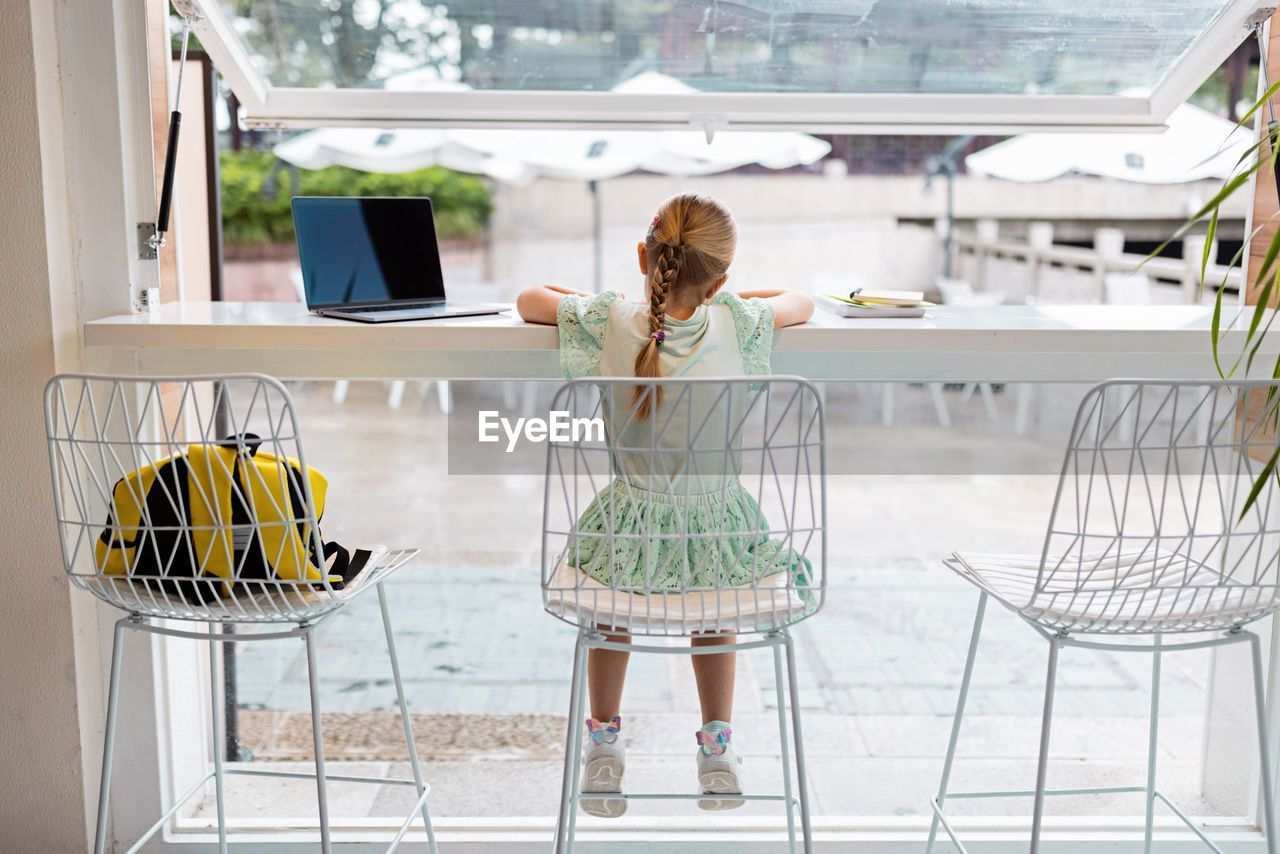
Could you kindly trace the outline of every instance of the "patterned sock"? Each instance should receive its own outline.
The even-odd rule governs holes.
[[[621,721],[620,716],[615,716],[608,722],[602,722],[592,718],[587,718],[585,722],[590,740],[598,744],[612,744],[616,742],[620,731]]]
[[[695,735],[700,751],[705,755],[716,755],[724,753],[731,740],[732,732],[729,723],[717,720],[706,723]]]

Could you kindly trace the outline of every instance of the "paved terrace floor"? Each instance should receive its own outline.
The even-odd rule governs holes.
[[[997,393],[1000,421],[991,423],[978,398],[945,391],[954,424],[941,428],[922,386],[898,386],[894,427],[880,425],[879,392],[869,385],[831,386],[827,398],[833,462],[829,484],[829,593],[827,609],[795,631],[815,813],[821,816],[923,816],[937,781],[976,599],[972,588],[942,567],[939,559],[955,549],[1034,552],[1040,547],[1071,415],[1083,389],[1063,385],[1039,394],[1029,437],[1013,436],[1013,389]],[[431,386],[413,384],[399,409],[390,410],[383,383],[354,383],[344,405],[331,403],[331,383],[295,385],[310,463],[328,475],[331,486],[324,524],[326,539],[422,546],[422,555],[389,584],[402,666],[435,816],[551,816],[556,808],[574,630],[543,614],[537,587],[541,478],[521,475],[446,476],[445,425]],[[1141,784],[1145,777],[1149,658],[1068,650],[1061,656],[1051,786]],[[953,789],[1032,785],[1047,648],[1022,622],[994,606],[988,617]],[[355,602],[318,631],[326,752],[349,773],[406,768],[375,596]],[[634,655],[624,702],[629,789],[693,788],[697,702],[687,657]],[[241,744],[257,762],[292,764],[311,755],[303,644],[289,641],[237,645]],[[1198,786],[1207,653],[1166,656],[1160,743],[1161,784],[1190,814],[1221,815],[1231,807],[1203,802]],[[749,653],[740,662],[734,728],[750,790],[765,791],[778,781],[779,756],[771,658]],[[311,785],[236,781],[229,786],[231,816],[315,815]],[[330,793],[337,815],[402,815],[413,800],[407,791],[336,784]],[[859,460],[910,459],[917,448],[947,448],[963,474],[931,473],[904,461],[911,474],[860,474]],[[1140,795],[1052,800],[1050,813],[1140,814]],[[692,804],[635,804],[629,815],[696,813]],[[1028,800],[984,802],[986,814],[1029,814]],[[754,804],[743,811],[762,814],[777,808]],[[208,796],[193,811],[212,814]]]

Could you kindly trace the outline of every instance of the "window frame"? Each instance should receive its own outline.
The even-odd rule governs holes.
[[[766,118],[780,96],[715,95],[733,109],[716,115],[703,94],[682,99],[600,93],[422,93],[275,89],[265,84],[236,40],[218,38],[219,27],[229,36],[226,20],[203,19],[194,28],[245,107],[247,124],[258,127],[334,125],[405,125],[599,127],[601,107],[617,127],[698,127],[723,121],[735,128],[841,129],[862,132],[956,133],[971,130],[1012,133],[1022,129],[1159,129],[1160,122],[1247,33],[1243,24],[1261,4],[1237,1],[1194,45],[1149,98],[1039,98],[1027,96],[917,96],[911,107],[886,103],[902,96],[785,96],[795,103],[770,124]],[[121,727],[116,746],[146,782],[136,796],[112,799],[117,828],[129,832],[159,815],[151,793],[157,785],[165,802],[184,771],[207,760],[212,747],[205,738],[191,739],[192,729],[207,733],[208,694],[176,690],[179,678],[203,672],[207,656],[192,645],[153,636],[150,643],[134,645],[128,665],[132,700],[161,721],[159,727]],[[439,829],[454,833],[472,852],[525,852],[534,836],[538,845],[546,839],[540,820],[493,822],[441,819]],[[879,852],[919,851],[919,819],[897,819],[868,816],[839,824],[817,821],[820,832],[845,832]],[[1124,842],[1117,850],[1140,850],[1141,841],[1132,841],[1140,819],[1066,821],[1054,825],[1071,843]],[[967,825],[976,841],[990,841],[989,850],[1024,850],[1023,822],[987,818]],[[152,846],[159,851],[206,850],[210,838],[180,821]],[[134,163],[152,142],[137,122],[125,129],[124,148],[134,156],[125,169],[150,182]],[[292,850],[314,834],[265,830],[258,838],[268,850]],[[1277,756],[1280,704],[1272,700],[1270,716],[1273,756]],[[664,839],[623,843],[637,850],[662,850]],[[109,84],[130,93],[138,80],[123,73]],[[100,606],[105,640],[118,613]],[[846,850],[847,841],[819,843],[819,850]],[[1273,697],[1278,689],[1274,660],[1267,667]],[[834,122],[828,117],[836,109],[860,119]],[[1253,839],[1239,850],[1264,852],[1262,840]],[[125,32],[139,16],[117,12]],[[530,111],[527,120],[508,114],[517,109]],[[750,843],[727,842],[736,850],[749,850]],[[72,71],[89,63],[71,56]],[[370,842],[359,850],[382,850],[384,845]],[[665,841],[674,849],[681,837],[672,834]],[[180,12],[194,0],[174,0]],[[1272,645],[1280,650],[1280,633],[1272,632]],[[101,743],[90,740],[85,748],[96,753]],[[1193,841],[1177,850],[1201,850]],[[748,108],[763,111],[748,122]],[[521,824],[538,832],[522,835]],[[362,93],[394,97],[368,99]],[[374,830],[373,824],[349,829]],[[1256,774],[1249,788],[1256,794]],[[144,94],[132,93],[140,105]]]
[[[250,128],[362,126],[391,127],[418,126],[536,128],[578,128],[740,130],[792,130],[821,133],[940,134],[1012,134],[1030,130],[1074,130],[1159,131],[1171,111],[1189,96],[1251,31],[1251,23],[1267,6],[1257,0],[1235,0],[1189,48],[1148,96],[1008,95],[880,93],[872,94],[706,92],[656,95],[603,92],[520,91],[456,91],[434,92],[375,89],[327,89],[274,87],[259,73],[216,0],[174,0],[179,13],[194,15],[193,29],[243,106],[243,119]]]

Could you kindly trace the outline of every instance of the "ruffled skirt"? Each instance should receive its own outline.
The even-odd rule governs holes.
[[[749,585],[779,572],[790,572],[797,587],[806,587],[811,577],[809,561],[783,542],[767,537],[768,525],[754,497],[737,482],[711,494],[677,495],[643,490],[618,479],[601,491],[583,513],[569,542],[566,561],[600,583],[637,592],[649,590],[686,590]]]

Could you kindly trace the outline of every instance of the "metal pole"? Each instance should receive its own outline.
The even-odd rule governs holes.
[[[600,196],[597,180],[590,180],[588,184],[592,199],[593,224],[594,292],[599,294],[602,290],[603,261],[602,252],[602,220]]]
[[[783,775],[787,828],[790,854],[796,853],[795,815],[791,769],[788,742],[789,738],[786,715],[787,708],[782,643],[773,645],[773,654],[775,670],[775,692],[779,727],[780,747]]]
[[[222,643],[223,717],[223,755],[226,761],[239,762],[245,757],[241,757],[238,727],[238,678],[236,650],[233,642]],[[217,406],[214,415],[215,440],[230,436],[234,429],[228,409],[226,397],[229,392],[225,383],[214,383],[213,391]],[[235,635],[235,625],[230,623],[222,623],[221,630],[224,635]]]
[[[324,757],[321,712],[319,698],[319,686],[314,635],[314,629],[308,626],[304,638],[306,646],[313,738],[313,750],[314,754],[322,854],[331,854],[332,848],[328,806],[325,761]]]
[[[1034,799],[1032,831],[1030,854],[1038,854],[1043,816],[1050,737],[1059,647],[1059,641],[1056,637],[1050,640],[1050,648],[1044,704],[1036,784]]]
[[[1268,854],[1276,854],[1278,845],[1272,774],[1272,758],[1267,729],[1266,699],[1262,666],[1260,641],[1257,635],[1249,633],[1254,687],[1255,712],[1260,758],[1260,776],[1263,806],[1263,826]]]
[[[937,803],[940,810],[944,804],[958,743],[958,739],[964,715],[983,624],[988,595],[985,591],[980,594],[975,616],[964,670],[937,796]],[[939,815],[935,812],[924,854],[931,854],[935,842],[940,821]]]
[[[1161,668],[1161,634],[1157,631],[1154,636],[1154,646],[1152,670],[1152,687],[1151,692],[1148,755],[1148,781],[1146,797],[1147,801],[1145,819],[1144,854],[1150,854],[1152,846],[1154,811],[1156,796],[1156,775],[1160,690]]]
[[[953,235],[955,225],[954,206],[954,164],[949,161],[946,165],[947,221],[947,228],[945,237],[944,256],[944,267],[943,274],[945,279],[950,279],[952,274],[952,257]]]
[[[123,640],[126,620],[120,620],[115,626],[110,677],[98,807],[94,846],[94,854],[104,854],[106,839],[106,828],[109,811],[109,796],[114,754],[114,740],[117,720],[119,699],[119,686],[122,664]]]

